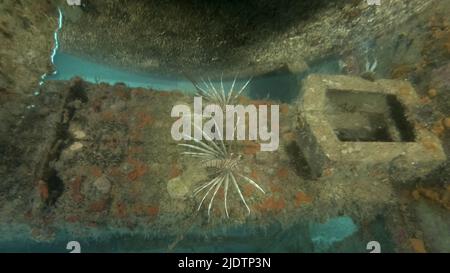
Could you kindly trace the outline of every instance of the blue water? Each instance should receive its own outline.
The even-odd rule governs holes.
[[[333,244],[341,241],[348,237],[354,233],[358,230],[358,228],[350,217],[342,216],[329,219],[329,220],[324,223],[311,223],[309,228],[312,241],[316,252],[323,252],[328,250]]]
[[[206,235],[204,230],[196,228],[185,234],[184,238],[172,248],[168,247],[177,239],[173,236],[162,235],[152,238],[137,234],[116,234],[112,230],[96,238],[75,238],[61,230],[51,242],[37,242],[25,237],[19,240],[0,243],[0,252],[70,252],[65,248],[69,241],[76,240],[81,244],[82,252],[195,252],[283,252],[318,252],[333,251],[334,244],[349,239],[353,242],[342,250],[348,252],[365,252],[365,244],[359,236],[351,238],[359,229],[350,217],[338,217],[329,219],[326,223],[314,223],[308,224],[300,221],[287,228],[276,222],[271,223],[268,227],[262,228],[243,225],[225,229],[221,228],[210,231]]]
[[[172,91],[177,90],[187,92],[193,92],[196,90],[190,81],[184,79],[173,77],[162,77],[149,74],[132,72],[97,63],[92,61],[62,52],[58,52],[53,60],[57,70],[57,73],[48,77],[49,80],[69,80],[74,77],[78,76],[89,82],[98,83],[103,82],[113,84],[121,82],[130,87],[140,87],[156,89],[163,91]]]

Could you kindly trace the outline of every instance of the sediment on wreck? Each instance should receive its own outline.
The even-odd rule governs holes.
[[[205,73],[220,75],[223,71],[225,76],[233,76],[236,71],[251,75],[266,73],[287,65],[292,71],[299,72],[307,70],[307,63],[323,57],[347,51],[355,47],[370,44],[373,39],[383,33],[391,30],[428,9],[431,4],[437,2],[432,0],[413,0],[407,1],[385,0],[381,6],[369,6],[365,0],[353,1],[272,1],[223,2],[193,1],[167,1],[163,3],[159,1],[90,1],[85,9],[65,7],[68,19],[62,34],[62,50],[67,53],[91,58],[100,62],[123,68],[148,72],[181,74],[188,72],[194,75]],[[116,31],[104,31],[114,25]],[[77,22],[88,22],[81,25]]]

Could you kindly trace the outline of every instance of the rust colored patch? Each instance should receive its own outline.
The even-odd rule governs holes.
[[[140,204],[136,204],[132,207],[132,211],[135,215],[139,216],[143,216],[147,213],[145,213],[145,209],[144,205]]]
[[[97,212],[95,213],[101,212],[107,209],[108,205],[108,203],[106,199],[102,199],[92,202],[89,206],[88,211],[91,212]]]
[[[255,191],[255,187],[252,185],[248,183],[247,183],[243,185],[243,190],[242,192],[245,197],[248,197],[252,195]]]
[[[80,221],[80,217],[76,215],[70,215],[66,217],[65,220],[70,223],[80,222],[78,221]]]
[[[243,149],[243,153],[247,155],[253,155],[260,151],[260,145],[259,143],[255,143],[250,141],[246,141],[244,145],[245,145]]]
[[[80,176],[76,176],[71,182],[71,194],[72,198],[75,203],[80,203],[84,200],[84,196],[81,193],[82,179]]]
[[[425,97],[420,98],[419,102],[424,105],[429,104],[431,103],[431,99],[429,97],[425,96]]]
[[[151,217],[156,217],[159,213],[159,207],[155,206],[151,206],[147,207],[147,215]]]
[[[252,170],[251,175],[250,173],[250,178],[253,180],[258,180],[260,177],[259,172],[256,170]]]
[[[277,172],[277,176],[280,178],[287,178],[289,174],[289,170],[287,168],[283,167],[281,168],[279,168]]]
[[[116,122],[123,125],[128,125],[129,119],[130,118],[129,113],[128,111],[124,111],[122,112],[118,112],[116,115]]]
[[[143,146],[130,146],[128,150],[128,154],[132,155],[133,154],[139,154],[143,153],[144,149],[143,150]]]
[[[147,126],[152,124],[154,121],[153,117],[143,112],[139,112],[137,116],[138,116],[138,123],[137,127],[141,129]]]
[[[130,93],[126,90],[122,88],[117,88],[115,91],[115,96],[119,97],[125,100],[128,100],[130,97]]]
[[[38,190],[41,200],[45,202],[46,201],[48,200],[49,194],[48,186],[46,182],[42,180],[39,180],[38,183]]]
[[[102,111],[101,114],[101,118],[106,121],[113,121],[114,119],[114,113],[111,111]]]
[[[426,249],[425,248],[424,242],[422,240],[414,238],[412,238],[409,240],[413,251],[416,253],[427,253]]]
[[[170,179],[180,176],[182,173],[182,168],[177,164],[172,164],[169,174],[169,179]]]
[[[271,197],[267,197],[258,207],[258,209],[264,212],[276,212],[281,210],[285,208],[285,200],[280,196],[276,198],[273,196],[269,196]]]
[[[423,197],[439,205],[448,210],[450,210],[450,194],[448,189],[443,189],[435,188],[437,189],[423,188],[418,188],[412,192],[412,197],[417,200]]]
[[[303,192],[299,191],[301,192],[297,192],[295,202],[296,207],[299,207],[303,205],[310,204],[312,202],[313,198],[307,195]]]
[[[271,192],[276,193],[278,193],[282,191],[282,187],[273,182],[271,182],[269,186],[271,191]]]
[[[134,158],[130,157],[128,157],[127,160],[128,163],[134,166],[138,165],[139,164],[143,164],[142,162]]]
[[[217,194],[216,195],[215,199],[219,200],[219,203],[221,199],[222,201],[224,197],[224,186],[221,186],[218,190]],[[228,191],[228,197],[230,193]]]
[[[145,169],[137,168],[136,169],[129,173],[127,176],[129,180],[134,181],[138,179],[140,177],[144,175],[146,171]]]
[[[113,166],[110,170],[108,175],[114,177],[122,176],[122,171],[121,173],[120,167],[116,166],[114,168]]]
[[[134,166],[134,170],[130,172],[129,172],[127,176],[129,180],[134,181],[143,176],[148,170],[148,166],[144,163],[136,160],[130,159],[129,158],[128,162]]]
[[[142,95],[144,94],[144,90],[141,88],[134,88],[136,89],[132,89],[131,92],[132,95]]]
[[[101,177],[103,174],[101,169],[97,166],[93,166],[91,169],[91,172],[93,176],[97,177]]]

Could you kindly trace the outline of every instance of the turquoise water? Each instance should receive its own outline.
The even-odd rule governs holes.
[[[339,251],[354,252],[367,252],[365,248],[366,243],[358,232],[360,231],[357,225],[348,217],[342,216],[330,219],[324,223],[312,223],[308,224],[299,222],[286,229],[278,223],[272,223],[267,229],[253,228],[244,226],[222,230],[211,231],[207,238],[198,230],[193,230],[182,240],[171,249],[167,247],[175,241],[176,237],[167,237],[149,238],[139,235],[116,235],[112,234],[104,238],[78,240],[81,245],[81,252],[329,252],[336,251],[335,246],[342,242],[347,242],[339,247]],[[66,248],[67,242],[73,240],[68,234],[59,234],[51,243],[26,240],[2,243],[0,247],[0,252],[70,252]],[[390,245],[390,240],[383,237],[384,232],[374,232],[374,240],[378,240],[385,246]],[[375,230],[383,229],[381,224],[374,223]],[[383,251],[390,251],[386,247]]]
[[[192,82],[185,78],[173,76],[163,76],[145,73],[132,72],[106,65],[100,64],[90,60],[62,52],[58,51],[53,59],[56,73],[47,76],[44,80],[69,80],[75,77],[80,77],[89,82],[96,83],[104,82],[113,85],[117,83],[123,83],[129,87],[135,88],[139,87],[153,89],[161,91],[179,91],[185,93],[195,93],[196,89]],[[269,99],[284,102],[289,102],[295,99],[298,93],[300,79],[307,75],[296,75],[286,71],[281,71],[278,73],[271,73],[251,79],[246,95],[254,99]],[[236,87],[242,86],[250,79],[246,78],[240,78],[237,74]],[[232,86],[233,79],[224,79],[222,82],[226,91]],[[212,84],[218,88],[221,84],[221,78],[211,79]],[[198,79],[200,87],[202,85],[201,80]],[[202,80],[208,81],[208,77]]]
[[[378,218],[364,231],[355,224],[351,218],[344,216],[329,219],[323,223],[305,223],[299,221],[287,229],[278,223],[273,223],[266,229],[243,226],[222,230],[210,231],[207,239],[200,230],[193,230],[188,234],[172,248],[168,247],[177,239],[173,237],[166,237],[150,238],[139,235],[119,235],[113,233],[103,238],[86,238],[78,240],[81,246],[81,252],[186,252],[190,253],[213,252],[227,252],[258,253],[262,252],[275,253],[297,252],[301,253],[320,252],[350,252],[365,253],[370,252],[366,248],[368,242],[374,240],[380,243],[382,252],[394,252],[394,244],[387,231],[382,218]],[[51,242],[38,242],[30,240],[16,240],[12,242],[4,242],[0,244],[0,252],[71,252],[65,248],[68,242],[75,239],[66,234],[60,234]]]
[[[332,247],[333,244],[341,241],[348,237],[354,233],[358,230],[358,228],[350,217],[342,216],[329,219],[329,220],[324,223],[311,223],[309,228],[311,239],[314,245],[315,250],[320,252],[325,251]]]
[[[140,87],[156,89],[163,91],[183,90],[184,91],[195,91],[195,89],[191,82],[183,79],[173,77],[169,78],[158,77],[153,75],[141,73],[134,73],[104,65],[72,55],[60,52],[58,52],[53,60],[57,70],[57,73],[48,77],[49,80],[69,80],[74,77],[78,76],[89,82],[98,83],[103,82],[111,84],[119,83],[123,83],[130,87]]]

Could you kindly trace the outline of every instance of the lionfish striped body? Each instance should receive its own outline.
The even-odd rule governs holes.
[[[239,162],[239,158],[230,158],[226,159],[213,159],[202,162],[202,166],[207,168],[222,169],[227,169],[231,171],[234,170],[236,170]]]

